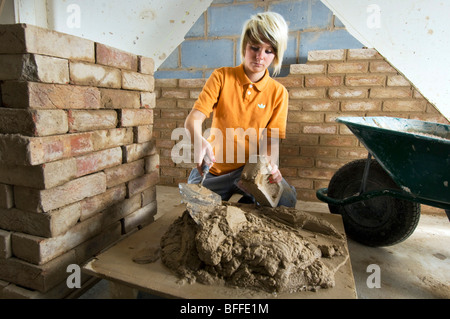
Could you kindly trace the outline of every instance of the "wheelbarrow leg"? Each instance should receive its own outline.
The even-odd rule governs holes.
[[[372,156],[372,155],[369,151],[368,156],[364,169],[362,181],[361,186],[359,192],[359,194],[363,194],[366,190],[366,184],[369,172]]]
[[[450,220],[450,210],[445,210],[446,213],[448,218],[449,218],[449,222]]]

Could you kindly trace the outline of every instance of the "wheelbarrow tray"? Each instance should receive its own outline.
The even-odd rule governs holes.
[[[403,191],[410,195],[412,199],[422,199],[431,203],[435,202],[450,206],[450,125],[408,119],[388,117],[340,117],[335,121],[345,124],[375,158]]]

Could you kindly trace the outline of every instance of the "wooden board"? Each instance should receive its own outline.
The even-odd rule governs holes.
[[[287,299],[317,299],[321,298],[330,299],[353,299],[357,297],[350,258],[339,269],[335,275],[336,287],[329,289],[320,289],[315,292],[306,292],[274,294],[224,286],[182,283],[168,268],[163,265],[160,259],[155,262],[147,264],[140,264],[133,262],[133,258],[137,256],[150,247],[158,247],[162,236],[177,217],[181,216],[185,209],[185,204],[180,204],[153,223],[131,235],[91,260],[83,267],[83,271],[91,275],[112,281],[116,284],[122,284],[140,291],[167,298],[200,299],[270,299],[274,298]],[[344,233],[341,216],[323,213],[312,213],[325,219],[332,223],[340,232]]]

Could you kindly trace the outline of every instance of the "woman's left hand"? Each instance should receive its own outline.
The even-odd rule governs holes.
[[[271,171],[271,175],[269,178],[269,182],[272,183],[280,183],[282,180],[282,175],[280,171],[279,170],[277,165],[273,164],[272,166],[271,164],[272,169]]]

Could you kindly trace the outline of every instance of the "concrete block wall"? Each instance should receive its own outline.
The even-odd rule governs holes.
[[[316,192],[319,188],[327,187],[330,179],[341,166],[353,160],[367,157],[367,151],[344,125],[336,123],[335,119],[340,116],[385,116],[409,118],[435,122],[449,123],[417,90],[417,89],[374,49],[340,49],[338,50],[309,51],[307,64],[291,64],[289,76],[275,78],[288,89],[290,98],[287,125],[287,138],[282,141],[280,151],[280,170],[288,182],[296,187],[299,201],[317,201]],[[171,156],[171,149],[180,142],[181,137],[175,136],[175,140],[171,140],[171,133],[177,127],[182,127],[186,118],[205,82],[205,79],[156,79],[155,135],[160,159],[161,183],[175,186],[181,182],[185,182],[193,165],[188,163],[176,164]]]
[[[246,20],[258,12],[273,11],[282,14],[289,26],[289,34],[288,47],[283,61],[282,76],[288,76],[290,64],[306,63],[308,52],[313,50],[346,49],[360,48],[364,46],[346,31],[344,26],[320,0],[214,0],[211,5],[198,20],[186,35],[183,43],[177,47],[158,69],[155,73],[155,78],[176,78],[180,79],[195,78],[207,78],[215,68],[223,66],[235,66],[241,64],[239,46],[242,27]]]
[[[154,64],[152,59],[135,55],[84,39],[28,25],[0,25],[0,298],[62,298],[73,292],[66,284],[68,264],[82,265],[90,258],[121,238],[152,222],[157,211],[156,198],[156,185],[159,180],[159,157],[153,136],[155,98],[154,87]],[[83,282],[90,279],[83,275]]]

